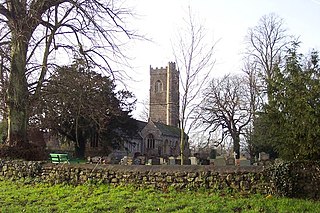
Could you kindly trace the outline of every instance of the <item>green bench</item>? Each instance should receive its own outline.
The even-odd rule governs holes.
[[[48,154],[50,155],[50,159],[51,163],[69,163],[70,161],[68,154],[63,154],[53,153]]]

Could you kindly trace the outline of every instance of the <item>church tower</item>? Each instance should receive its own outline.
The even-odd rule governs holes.
[[[154,69],[150,65],[150,98],[149,117],[152,121],[164,123],[164,124],[179,127],[179,73],[174,62],[169,62],[168,66]]]

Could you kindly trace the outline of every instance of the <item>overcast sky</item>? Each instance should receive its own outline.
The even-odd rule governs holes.
[[[137,119],[142,110],[142,106],[141,102],[148,100],[149,92],[149,66],[156,67],[166,66],[169,61],[173,61],[172,44],[177,37],[179,29],[183,24],[183,18],[186,18],[189,4],[197,18],[205,26],[208,38],[208,42],[217,42],[215,53],[216,63],[212,76],[220,76],[226,73],[241,71],[242,64],[241,59],[245,47],[244,40],[249,27],[254,27],[262,16],[271,13],[276,13],[280,18],[284,19],[284,26],[288,29],[288,33],[299,37],[302,43],[300,51],[303,53],[307,53],[313,48],[320,50],[320,0],[188,0],[126,0],[128,4],[133,7],[134,12],[137,14],[136,19],[132,21],[130,28],[134,28],[141,34],[143,34],[153,42],[145,41],[136,42],[131,47],[128,53],[132,60],[130,63],[134,69],[133,77],[136,82],[130,83],[129,90],[133,92],[138,99],[137,108],[133,115]]]

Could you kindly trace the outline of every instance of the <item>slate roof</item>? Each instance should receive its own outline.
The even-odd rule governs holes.
[[[170,126],[159,122],[153,122],[156,127],[157,128],[159,129],[162,134],[162,135],[167,136],[173,137],[180,138],[180,128],[174,126]],[[139,133],[141,132],[144,127],[149,123],[147,122],[141,121],[134,119],[133,119],[135,126],[136,124],[137,130],[137,131],[135,135],[134,136],[135,138],[139,138],[141,137]],[[187,136],[186,133],[185,136]]]
[[[141,121],[135,119],[136,125],[137,125],[137,129],[140,133],[141,131],[147,124],[147,122]]]
[[[154,122],[155,126],[160,130],[162,134],[168,136],[175,137],[179,138],[180,136],[180,128],[172,126],[166,125],[162,123],[156,122]]]
[[[143,128],[147,125],[147,122],[141,121],[134,119],[133,120],[134,125],[136,125],[136,132],[133,137],[136,138],[140,139],[141,137],[140,133]]]

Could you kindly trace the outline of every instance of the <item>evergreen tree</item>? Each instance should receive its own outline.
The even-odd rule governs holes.
[[[80,158],[84,157],[86,143],[90,140],[95,140],[102,145],[102,143],[109,143],[110,148],[116,135],[119,143],[119,138],[117,133],[122,134],[125,125],[129,130],[131,129],[129,124],[132,120],[129,115],[133,108],[134,102],[129,102],[133,99],[133,95],[127,91],[123,91],[115,92],[115,85],[111,79],[93,71],[92,68],[86,66],[83,60],[79,59],[70,66],[61,67],[57,69],[43,89],[42,99],[33,109],[35,110],[30,120],[32,125],[38,125],[42,129],[48,129],[62,136],[75,143],[75,156]],[[113,144],[113,146],[119,146],[119,144]]]
[[[297,50],[299,46],[299,42],[293,42],[292,47],[288,49],[284,67],[278,64],[274,69],[274,77],[270,81],[270,93],[272,97],[266,105],[264,113],[260,115],[259,122],[256,126],[256,137],[257,141],[265,140],[265,145],[272,145],[282,158],[290,160],[297,159],[320,159],[320,86],[319,82],[320,78],[318,54],[315,50],[312,54],[305,65],[302,54],[298,54]]]

